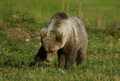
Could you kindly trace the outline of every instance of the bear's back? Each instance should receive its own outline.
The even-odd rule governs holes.
[[[85,38],[87,35],[86,36],[86,31],[84,23],[78,18],[76,17],[70,16],[71,19],[73,23],[74,24],[77,31],[77,33],[80,37],[81,35],[83,39],[83,35]]]
[[[70,16],[66,15],[68,14],[62,13],[58,13],[54,15],[51,20],[47,27],[48,31],[49,32],[56,31],[60,33],[63,33],[63,41],[64,41],[62,46],[66,45],[65,44],[65,43],[73,41],[75,41],[79,43],[84,42],[82,41],[87,40],[87,36],[84,24],[81,20],[76,17]]]

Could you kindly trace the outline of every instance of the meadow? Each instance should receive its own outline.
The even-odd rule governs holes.
[[[48,0],[50,1],[44,0],[10,0],[0,0],[0,81],[120,81],[120,14],[120,1],[118,0],[63,0]],[[43,62],[43,66],[32,66],[32,64],[34,60],[34,55],[36,55],[40,46],[40,38],[39,33],[41,28],[46,26],[49,22],[53,14],[59,11],[63,11],[67,13],[71,16],[75,16],[81,19],[85,24],[89,42],[88,43],[87,57],[83,65],[76,66],[76,63],[72,68],[64,70],[66,69],[59,67],[61,68],[54,67],[58,64],[57,59],[57,54],[55,57],[53,61],[49,63],[45,62]]]

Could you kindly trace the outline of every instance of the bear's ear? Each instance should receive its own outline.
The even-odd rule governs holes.
[[[40,32],[40,35],[42,39],[46,37],[48,32],[46,28],[42,28]]]
[[[58,42],[58,43],[62,44],[63,40],[63,34],[61,33],[57,33],[56,36],[56,42]]]

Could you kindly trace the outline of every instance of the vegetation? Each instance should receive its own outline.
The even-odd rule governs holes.
[[[8,0],[4,0],[4,1],[1,0],[0,5],[0,39],[0,81],[8,81],[6,80],[13,81],[41,81],[39,80],[45,81],[49,80],[50,81],[69,81],[97,81],[120,81],[120,47],[120,13],[120,1],[118,0],[98,0],[81,0],[83,1],[77,0],[48,0],[50,1],[42,0],[12,0],[12,2]],[[57,54],[54,59],[51,63],[43,62],[43,66],[32,66],[33,59],[37,52],[40,47],[40,43],[39,45],[40,40],[38,39],[39,35],[40,34],[38,34],[41,28],[46,26],[49,22],[51,18],[54,13],[58,12],[59,11],[63,11],[68,13],[69,15],[79,17],[85,23],[89,41],[86,60],[84,64],[82,65],[76,66],[76,64],[73,68],[65,70],[64,68],[60,68],[54,67],[58,64],[57,59]]]

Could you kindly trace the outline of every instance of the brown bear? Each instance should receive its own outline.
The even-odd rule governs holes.
[[[54,15],[53,16],[50,22],[47,26],[47,28],[42,28],[40,33],[41,37],[41,41],[42,45],[38,53],[35,57],[34,60],[35,58],[35,63],[38,62],[45,60],[49,62],[50,61],[53,59],[54,54],[58,53],[58,58],[59,66],[65,66],[66,68],[73,65],[76,60],[77,64],[79,64],[83,63],[84,60],[86,56],[86,53],[88,41],[86,31],[84,25],[84,24],[81,20],[77,18],[72,16],[68,16],[66,13],[62,12],[59,12]]]

